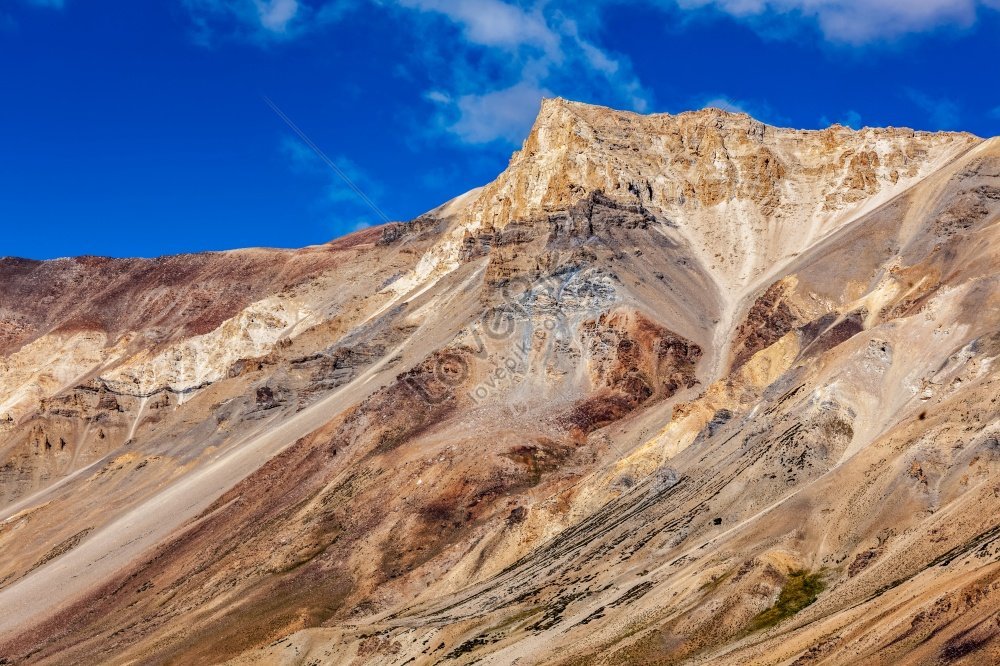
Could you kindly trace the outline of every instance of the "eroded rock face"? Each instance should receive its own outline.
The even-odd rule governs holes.
[[[769,347],[802,323],[802,316],[790,297],[788,292],[795,286],[786,279],[773,283],[761,296],[756,299],[748,311],[745,319],[737,329],[733,342],[733,353],[732,366],[735,371],[758,352]]]
[[[998,428],[1000,144],[967,135],[892,129],[794,131],[715,110],[646,116],[549,99],[527,140],[498,179],[419,217],[295,252],[258,250],[146,260],[0,261],[0,606],[0,659],[36,663],[517,663],[985,663],[998,658]]]
[[[965,134],[926,133],[903,129],[867,129],[857,132],[841,127],[813,132],[780,129],[764,125],[746,115],[725,113],[714,109],[678,114],[636,115],[557,99],[546,101],[522,150],[515,154],[505,174],[484,189],[465,215],[469,227],[491,229],[569,211],[588,193],[598,192],[622,205],[640,208],[648,215],[676,224],[700,262],[710,267],[720,283],[733,290],[760,276],[776,261],[787,259],[836,229],[850,218],[844,214],[866,201],[879,202],[975,145],[979,139]]]

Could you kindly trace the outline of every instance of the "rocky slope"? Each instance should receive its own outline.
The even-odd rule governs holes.
[[[995,369],[1000,349],[1000,140],[898,129],[794,131],[716,110],[643,116],[555,99],[545,102],[528,140],[498,179],[408,223],[388,225],[298,251],[257,250],[145,260],[0,260],[0,599],[0,656],[9,663],[656,663],[770,664],[985,663],[1000,659],[1000,376]]]

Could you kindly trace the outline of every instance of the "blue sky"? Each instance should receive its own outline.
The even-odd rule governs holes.
[[[143,0],[3,0],[0,17],[0,254],[42,258],[83,254],[138,256],[251,246],[295,247],[325,241],[387,217],[404,221],[496,176],[527,133],[541,97],[553,95],[641,111],[676,112],[711,105],[743,110],[769,123],[814,129],[832,123],[965,130],[984,136],[1000,135],[1000,0],[597,0],[586,4],[564,0]],[[372,203],[371,207],[278,116],[269,98]]]

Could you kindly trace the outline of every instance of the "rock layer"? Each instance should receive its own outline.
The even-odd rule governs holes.
[[[0,657],[11,663],[797,663],[984,663],[1000,658],[1000,523],[998,224],[1000,220],[1000,143],[963,134],[887,129],[794,131],[716,110],[646,116],[549,99],[522,149],[497,180],[421,216],[297,251],[254,250],[147,260],[0,260],[0,605]]]

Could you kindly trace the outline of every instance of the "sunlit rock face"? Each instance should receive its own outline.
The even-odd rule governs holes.
[[[131,261],[86,257],[43,262],[0,258],[0,553],[0,657],[8,663],[547,663],[791,663],[800,664],[991,663],[1000,660],[1000,374],[1000,240],[1000,143],[964,134],[888,129],[797,131],[716,110],[644,116],[556,99],[545,101],[530,135],[499,178],[407,223],[393,223],[300,251],[250,250]]]

